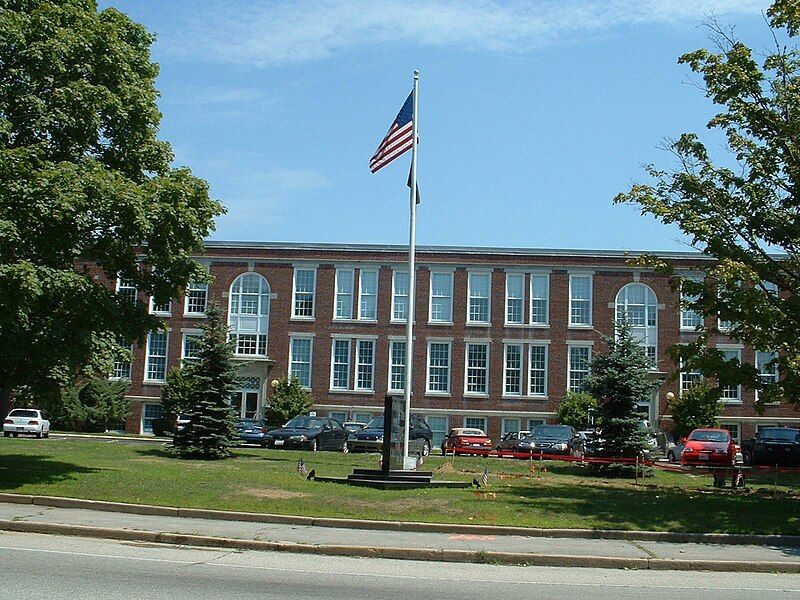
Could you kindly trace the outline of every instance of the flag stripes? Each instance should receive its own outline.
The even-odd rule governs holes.
[[[369,166],[372,173],[376,172],[413,147],[413,91],[408,97],[370,161]]]

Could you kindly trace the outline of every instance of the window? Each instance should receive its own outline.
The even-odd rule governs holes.
[[[528,426],[527,427],[529,431],[533,429],[536,426],[545,424],[545,420],[543,419],[539,419],[529,418],[527,422],[528,422]]]
[[[390,343],[390,368],[389,391],[404,391],[405,387],[405,383],[406,345],[406,341],[392,340]]]
[[[516,432],[520,431],[520,418],[502,418],[502,424],[501,435],[504,436],[508,433],[512,432]]]
[[[265,278],[258,274],[250,272],[241,275],[235,279],[230,288],[228,322],[231,339],[234,343],[234,351],[236,355],[257,356],[267,356],[267,341],[270,299],[270,290],[269,285]]]
[[[374,352],[375,340],[357,340],[357,357],[356,361],[357,367],[356,390],[373,390],[374,386],[373,382],[374,378]]]
[[[186,332],[183,334],[182,347],[182,360],[185,362],[195,362],[199,360],[200,345],[200,341],[202,337],[202,333]]]
[[[361,270],[359,278],[359,319],[364,320],[377,320],[377,295],[378,271],[369,271]]]
[[[488,273],[469,273],[468,278],[468,323],[490,323],[490,307],[491,275]]]
[[[137,301],[138,291],[135,283],[130,281],[119,278],[118,277],[116,285],[116,291],[134,305]]]
[[[338,412],[334,411],[328,413],[328,417],[339,422],[341,424],[342,424],[348,421],[348,412]]]
[[[205,315],[208,299],[208,284],[191,282],[187,286],[185,293],[185,298],[184,313],[187,315]]]
[[[427,391],[435,393],[450,393],[450,356],[451,346],[450,342],[429,342],[428,347],[428,380]]]
[[[152,332],[148,334],[145,373],[145,380],[163,382],[166,378],[167,354],[168,344],[168,332],[164,331]]]
[[[161,404],[156,404],[144,403],[142,406],[142,433],[149,434],[153,434],[153,422],[159,419],[163,416],[163,412]]]
[[[428,415],[426,419],[433,434],[432,445],[435,447],[440,447],[449,430],[449,418],[446,416],[438,416]]]
[[[312,339],[309,337],[296,337],[292,336],[290,340],[290,354],[289,375],[294,378],[295,376],[300,382],[301,386],[307,389],[311,389]]]
[[[770,384],[778,382],[778,367],[777,362],[770,364],[772,361],[776,361],[778,357],[776,353],[756,351],[755,356],[755,365],[758,372],[762,384]],[[761,390],[756,390],[756,399],[759,400],[761,395]]]
[[[365,424],[369,423],[372,419],[372,413],[356,412],[353,415],[353,420],[356,422]]]
[[[464,428],[472,428],[479,429],[486,432],[487,426],[487,421],[486,417],[464,417]]]
[[[506,277],[506,324],[524,324],[524,275],[509,273]]]
[[[313,319],[315,315],[315,294],[316,270],[312,268],[295,268],[294,275],[293,318],[304,319]]]
[[[681,360],[680,383],[681,394],[695,385],[702,383],[703,379],[702,373],[698,370],[686,370],[683,360]]]
[[[468,394],[488,394],[488,358],[489,346],[485,343],[466,343],[466,387],[465,392]]]
[[[257,418],[259,414],[259,400],[261,385],[261,379],[258,377],[239,377],[234,382],[234,392],[231,399],[231,406],[233,407],[235,414],[238,418]]]
[[[570,326],[590,326],[592,322],[591,316],[592,308],[592,275],[570,275],[569,283],[570,295]]]
[[[693,331],[704,325],[704,319],[701,314],[688,307],[688,304],[697,300],[699,296],[695,295],[689,295],[681,289],[681,319],[680,328],[683,330],[689,330]]]
[[[350,269],[336,269],[336,294],[335,319],[352,319],[353,315],[353,298],[354,270]]]
[[[721,402],[726,403],[741,403],[741,386],[737,385],[729,386],[722,386]],[[741,350],[737,349],[723,349],[722,352],[726,360],[736,360],[737,362],[741,360]]]
[[[151,296],[149,306],[149,310],[151,314],[162,316],[171,316],[171,300],[168,299],[165,303],[157,304],[155,298]]]
[[[350,360],[350,339],[333,339],[331,389],[347,390],[349,386]]]
[[[522,393],[522,386],[521,382],[522,374],[522,345],[516,344],[507,344],[505,347],[505,358],[504,363],[505,367],[504,380],[504,395],[509,395],[520,396]]]
[[[534,396],[547,396],[547,351],[548,347],[545,345],[531,345],[529,349],[529,395]]]
[[[568,355],[568,389],[572,392],[579,392],[583,390],[584,381],[589,376],[589,369],[591,350],[589,346],[570,345]]]
[[[124,379],[129,381],[131,378],[131,364],[130,360],[123,360],[117,357],[114,362],[111,377],[111,379],[118,380]],[[123,341],[119,341],[118,343],[121,348],[130,352],[132,357],[134,347],[132,344],[127,344]]]
[[[431,272],[431,278],[430,293],[431,297],[430,302],[430,321],[441,323],[452,323],[452,287],[453,273]]]
[[[393,276],[392,318],[395,321],[407,321],[409,297],[409,276],[408,272],[402,272],[394,271]]]
[[[717,295],[720,303],[723,307],[727,302],[727,299],[739,292],[737,288],[741,287],[741,282],[737,282],[728,284],[721,282],[718,284]],[[726,319],[722,319],[721,310],[718,314],[717,328],[722,332],[728,332],[735,326],[739,323]]]
[[[530,321],[532,325],[547,325],[549,321],[549,275],[545,274],[531,274],[531,294]]]
[[[740,427],[738,423],[721,423],[720,427],[729,431],[731,438],[737,443],[741,441],[740,434]]]
[[[616,297],[616,323],[627,322],[631,327],[631,332],[634,337],[644,349],[654,369],[657,364],[657,340],[658,336],[657,319],[657,302],[655,294],[650,287],[639,283],[631,283],[622,287]]]

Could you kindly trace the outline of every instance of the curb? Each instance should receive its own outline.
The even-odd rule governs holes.
[[[4,493],[0,493],[0,502],[19,504],[29,504],[62,508],[73,508],[146,515],[299,525],[335,528],[413,532],[478,534],[485,535],[510,535],[532,537],[554,537],[576,539],[614,539],[618,540],[737,545],[759,545],[800,547],[800,536],[772,535],[641,531],[617,530],[549,529],[542,528],[393,521],[364,520],[239,512],[157,506],[68,498]]]
[[[408,560],[525,566],[547,566],[632,569],[737,572],[761,572],[800,573],[800,563],[773,561],[758,562],[740,561],[694,561],[663,559],[609,557],[574,555],[554,555],[489,551],[454,550],[415,548],[334,545],[330,544],[306,544],[290,542],[276,542],[161,532],[41,523],[22,521],[0,520],[0,530],[25,533],[60,535],[185,546],[225,548],[243,550],[269,551],[338,556]]]

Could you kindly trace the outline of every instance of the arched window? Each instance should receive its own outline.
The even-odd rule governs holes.
[[[266,279],[257,273],[245,273],[236,278],[230,288],[229,300],[228,321],[231,339],[235,342],[235,354],[251,356],[267,356],[267,341],[270,299],[270,288]]]
[[[644,348],[651,362],[654,369],[657,364],[657,342],[658,338],[657,301],[655,294],[649,286],[639,283],[630,283],[621,288],[616,297],[616,322],[626,321],[631,326],[632,334]]]

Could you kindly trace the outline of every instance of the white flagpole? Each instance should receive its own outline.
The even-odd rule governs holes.
[[[415,246],[417,175],[417,146],[419,115],[418,110],[418,97],[419,71],[415,69],[414,74],[413,96],[412,145],[410,205],[409,250],[409,272],[408,277],[409,285],[406,336],[406,364],[404,393],[405,407],[404,447],[404,469],[408,461],[409,449],[410,406],[411,401],[413,342],[413,323],[415,312]]]

